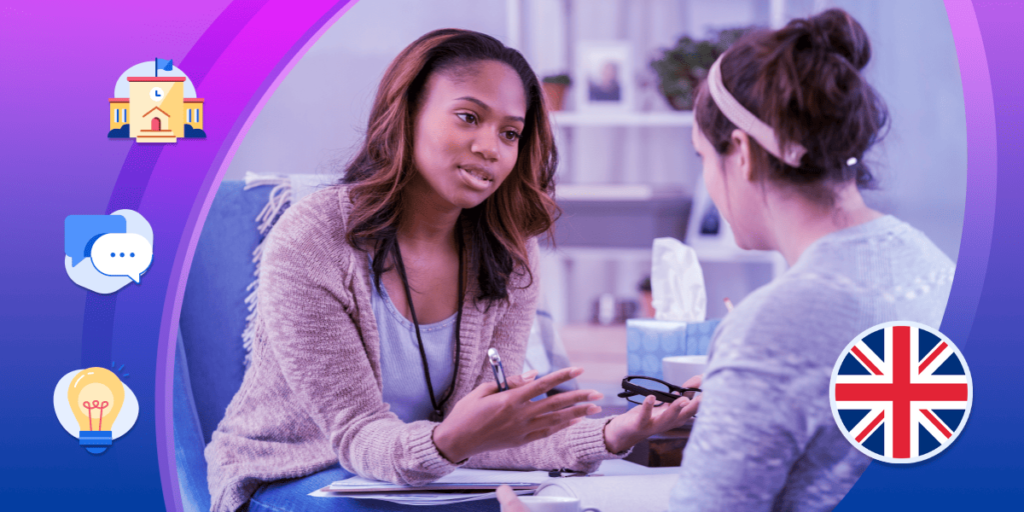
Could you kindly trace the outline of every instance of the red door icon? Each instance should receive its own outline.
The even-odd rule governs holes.
[[[152,120],[151,125],[151,130],[154,131],[160,131],[161,129],[161,123],[159,118],[154,117]]]

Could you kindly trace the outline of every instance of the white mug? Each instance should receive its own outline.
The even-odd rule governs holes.
[[[708,361],[708,356],[704,355],[689,355],[687,356],[671,356],[663,358],[663,380],[672,384],[679,386],[683,386],[685,382],[694,376],[703,374]]]
[[[581,511],[580,506],[580,500],[576,498],[563,496],[535,496],[520,496],[519,498],[531,512],[601,512],[597,509],[589,508]]]

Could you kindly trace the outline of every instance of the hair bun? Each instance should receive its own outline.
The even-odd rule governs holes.
[[[838,54],[851,63],[856,69],[860,70],[864,68],[870,59],[871,55],[870,43],[866,33],[860,24],[854,18],[844,11],[839,9],[830,9],[807,19],[807,27],[810,32],[815,45],[821,45],[824,50]]]

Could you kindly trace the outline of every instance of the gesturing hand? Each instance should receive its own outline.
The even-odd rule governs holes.
[[[483,383],[456,403],[450,413],[433,431],[433,440],[440,453],[448,460],[457,463],[473,455],[487,451],[515,447],[546,437],[579,421],[585,416],[599,412],[600,406],[578,403],[600,399],[602,395],[594,390],[579,390],[562,393],[534,402],[529,399],[543,394],[560,384],[580,375],[583,369],[565,368],[534,381],[536,373],[532,372],[509,379],[511,390],[499,393],[494,382]]]
[[[647,395],[642,405],[635,407],[626,413],[616,417],[605,426],[604,435],[606,446],[610,453],[619,453],[652,435],[666,431],[680,426],[694,416],[698,410],[702,395],[692,399],[692,393],[687,393],[670,403],[655,407],[655,397]],[[700,388],[702,376],[698,375],[686,381],[682,387]]]

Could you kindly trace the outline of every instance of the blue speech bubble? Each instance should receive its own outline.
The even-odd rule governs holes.
[[[92,244],[101,236],[111,233],[127,233],[126,218],[119,215],[71,215],[65,218],[65,254],[72,258],[72,268],[91,254]]]

